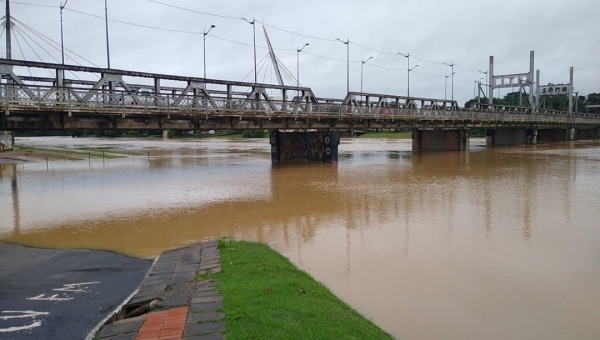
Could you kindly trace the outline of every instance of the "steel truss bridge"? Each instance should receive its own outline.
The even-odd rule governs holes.
[[[200,78],[17,60],[0,59],[0,130],[100,129],[147,130],[153,129],[170,130],[322,129],[330,130],[423,128],[428,129],[485,128],[600,128],[599,115],[481,104],[468,108],[460,108],[456,101],[367,93],[349,92],[344,99],[318,98],[310,88]],[[37,76],[51,73],[51,77]]]

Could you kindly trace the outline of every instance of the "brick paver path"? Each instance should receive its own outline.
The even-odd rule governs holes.
[[[179,340],[182,338],[188,311],[188,307],[181,307],[177,308],[174,308],[167,311],[154,312],[149,314],[143,324],[135,339],[138,340]]]

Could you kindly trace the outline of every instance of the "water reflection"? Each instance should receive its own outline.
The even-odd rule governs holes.
[[[599,338],[600,328],[589,316],[600,316],[600,274],[597,270],[599,230],[594,227],[600,215],[596,205],[600,198],[600,143],[489,149],[478,148],[468,153],[411,153],[409,141],[342,141],[340,164],[299,164],[271,165],[267,145],[260,141],[223,141],[226,147],[213,142],[155,144],[151,142],[138,142],[142,156],[87,164],[50,164],[50,170],[29,163],[26,168],[0,164],[0,208],[0,238],[14,242],[45,247],[106,249],[147,257],[175,247],[225,235],[269,243],[369,317],[401,339]]]

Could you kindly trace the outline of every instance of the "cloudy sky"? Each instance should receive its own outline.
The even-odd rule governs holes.
[[[360,91],[361,61],[373,56],[364,66],[363,92],[407,95],[407,59],[397,53],[410,53],[410,66],[420,65],[410,73],[410,95],[419,97],[444,98],[445,76],[453,72],[445,63],[454,63],[454,97],[461,105],[473,96],[474,82],[484,76],[476,70],[488,70],[489,55],[495,56],[495,74],[526,73],[529,69],[529,50],[535,50],[535,68],[541,70],[541,83],[568,83],[570,65],[575,69],[575,89],[581,94],[600,91],[600,1],[596,0],[477,0],[425,0],[415,1],[393,0],[268,1],[146,0],[108,0],[111,68],[190,76],[203,76],[203,30],[216,25],[206,38],[207,78],[253,82],[253,26],[240,18],[257,19],[256,36],[259,82],[277,83],[271,66],[261,66],[260,61],[268,54],[261,23],[265,24],[277,56],[295,78],[297,48],[310,43],[300,54],[300,83],[311,88],[318,97],[343,98],[346,93],[346,45],[335,39],[350,40],[350,91]],[[37,37],[28,27],[60,43],[60,23],[59,0],[11,0],[11,14],[19,21],[13,42],[13,58],[51,62],[60,61],[60,50]],[[68,52],[67,64],[82,64],[103,67],[107,66],[103,0],[69,0],[64,11],[64,46],[87,60],[83,60]],[[447,97],[451,98],[451,78],[447,78]],[[5,56],[5,46],[1,43],[0,53]]]

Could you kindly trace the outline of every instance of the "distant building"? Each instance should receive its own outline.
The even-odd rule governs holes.
[[[600,115],[600,105],[587,105],[588,114],[589,113],[594,114],[596,114]]]

